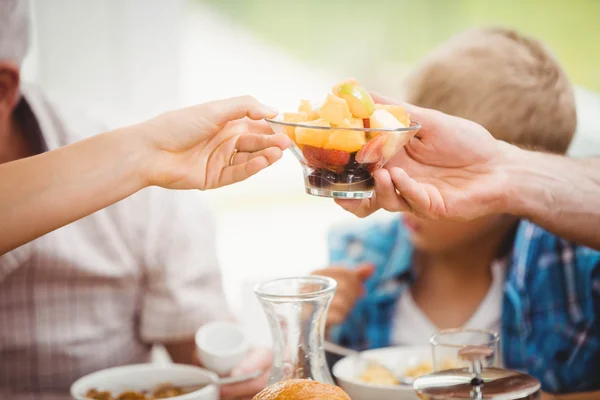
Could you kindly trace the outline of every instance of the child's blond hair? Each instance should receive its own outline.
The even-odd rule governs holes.
[[[566,153],[576,129],[576,113],[573,89],[566,74],[550,51],[539,41],[523,36],[512,30],[500,28],[485,28],[472,30],[458,35],[428,55],[406,82],[404,97],[407,102],[420,106],[435,109],[480,123],[498,139],[520,146],[556,153]]]

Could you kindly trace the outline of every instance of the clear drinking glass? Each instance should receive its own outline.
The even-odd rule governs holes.
[[[329,384],[335,384],[327,365],[324,348],[324,341],[326,316],[337,285],[336,281],[330,278],[317,276],[274,279],[260,284],[255,287],[255,292],[266,314],[271,330],[273,342],[273,362],[268,385],[288,379],[308,379]]]
[[[433,355],[433,367],[434,371],[438,371],[459,368],[475,368],[498,367],[498,352],[499,336],[497,332],[474,329],[450,329],[448,330],[443,330],[433,335],[430,339]],[[480,366],[474,367],[475,363]]]
[[[528,375],[515,371],[497,368],[499,354],[498,353],[499,336],[497,332],[473,329],[455,329],[442,331],[432,336],[430,340],[432,345],[434,368],[436,372],[418,378],[413,386],[419,398],[431,400],[452,399],[466,399],[475,400],[492,399],[537,400],[541,399],[540,382]]]

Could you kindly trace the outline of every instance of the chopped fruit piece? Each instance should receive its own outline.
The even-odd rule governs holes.
[[[311,121],[316,120],[320,118],[319,112],[317,111],[317,107],[316,107],[308,100],[301,100],[301,104],[299,108],[298,109],[299,112],[303,112],[307,114],[308,120]]]
[[[344,166],[349,162],[350,158],[350,152],[342,151],[334,149],[322,149],[321,153],[322,161],[327,165],[331,165]]]
[[[324,147],[327,149],[333,149],[340,150],[346,152],[352,153],[358,151],[365,145],[366,141],[365,136],[365,132],[360,131],[344,130],[335,130],[331,132],[331,133],[327,142]]]
[[[409,132],[387,132],[386,139],[382,151],[382,156],[385,161],[389,160],[401,147],[405,145],[409,142],[413,135]]]
[[[374,102],[370,94],[354,80],[348,80],[334,86],[332,90],[335,95],[347,101],[350,112],[357,118],[369,118],[374,110]]]
[[[382,157],[386,160],[390,158],[396,151],[397,146],[401,132],[388,132],[386,135],[386,139],[384,144],[382,148]]]
[[[347,119],[343,120],[340,124],[332,124],[332,127],[341,128],[356,128],[361,129],[363,128],[363,124],[362,119],[354,118],[349,118],[351,119]]]
[[[352,118],[351,122],[350,120],[351,127],[356,128],[360,128],[360,129],[364,128],[364,120],[359,118]]]
[[[332,94],[328,94],[326,99],[324,103],[319,112],[322,119],[332,124],[338,125],[342,123],[344,120],[352,118],[347,102],[343,99]]]
[[[284,113],[283,118],[284,122],[295,123],[300,123],[308,121],[307,113],[303,112],[299,112],[297,113]],[[292,141],[296,142],[295,133],[295,127],[291,126],[285,126],[285,131]]]
[[[302,147],[302,152],[305,158],[308,165],[315,169],[325,168],[327,166],[321,162],[320,157],[321,148],[316,147],[308,145]]]
[[[283,118],[285,122],[295,123],[299,123],[309,121],[308,118],[307,114],[304,112],[299,112],[297,113],[285,113],[283,114]]]
[[[370,118],[364,118],[366,119],[362,119],[363,127],[367,129],[371,127],[370,122]]]
[[[410,124],[410,116],[405,111],[404,107],[397,105],[379,104],[375,104],[375,110],[381,109],[385,110],[389,112],[400,122],[407,128]]]
[[[303,123],[306,125],[316,126],[313,128],[297,127],[295,131],[296,143],[300,144],[313,146],[318,147],[324,147],[330,135],[331,131],[327,129],[320,129],[317,127],[330,127],[329,123],[320,119]]]
[[[379,162],[382,158],[382,152],[383,146],[386,140],[386,134],[380,134],[367,143],[356,155],[356,161],[362,164],[375,163]]]
[[[401,122],[397,120],[395,116],[388,111],[383,109],[376,109],[373,113],[370,119],[370,127],[375,129],[379,128],[384,129],[396,129],[405,127]]]
[[[352,118],[350,121],[350,125],[345,127],[346,128],[357,128],[361,129],[365,126],[363,126],[362,118]]]
[[[350,154],[351,153],[334,149],[325,149],[307,145],[302,150],[308,164],[314,168],[322,168],[326,166],[345,166],[350,160]]]

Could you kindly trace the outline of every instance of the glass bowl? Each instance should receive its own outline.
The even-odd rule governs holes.
[[[296,123],[285,122],[281,115],[276,118],[267,120],[274,132],[287,134],[293,141],[292,152],[302,165],[307,194],[325,197],[359,199],[372,197],[374,189],[373,171],[384,166],[386,162],[414,137],[422,125],[412,120],[410,126],[395,129],[326,127],[311,125],[310,122]],[[305,139],[310,136],[310,141]]]

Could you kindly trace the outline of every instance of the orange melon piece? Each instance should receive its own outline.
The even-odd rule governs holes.
[[[336,125],[341,124],[344,120],[352,118],[347,102],[343,99],[339,97],[332,94],[328,94],[324,102],[319,111],[321,118],[330,123]]]
[[[330,124],[322,119],[317,120],[304,122],[303,124],[308,125],[315,126],[315,128],[296,127],[295,134],[296,142],[297,144],[306,145],[323,148],[327,142],[332,131],[328,129],[319,129],[319,127],[330,127]]]
[[[298,109],[298,112],[302,112],[306,113],[308,120],[311,121],[319,119],[320,117],[319,113],[315,106],[308,100],[301,100],[301,104]]]
[[[364,127],[363,122],[363,120],[359,118],[352,118],[349,122],[350,124],[349,128],[350,127],[354,128],[358,128],[362,129]]]
[[[347,128],[356,128],[363,129],[363,120],[358,118],[353,118],[353,117],[349,119],[345,119],[339,124],[331,124],[332,127]]]
[[[283,118],[284,122],[295,123],[300,123],[308,121],[308,115],[304,112],[299,112],[297,113],[284,113]],[[295,127],[291,126],[285,126],[285,131],[292,141],[296,142],[295,133]]]
[[[365,145],[366,141],[365,136],[365,132],[359,131],[347,130],[343,130],[333,130],[330,135],[328,140],[324,147],[327,149],[333,149],[351,153],[355,152],[359,150]]]

